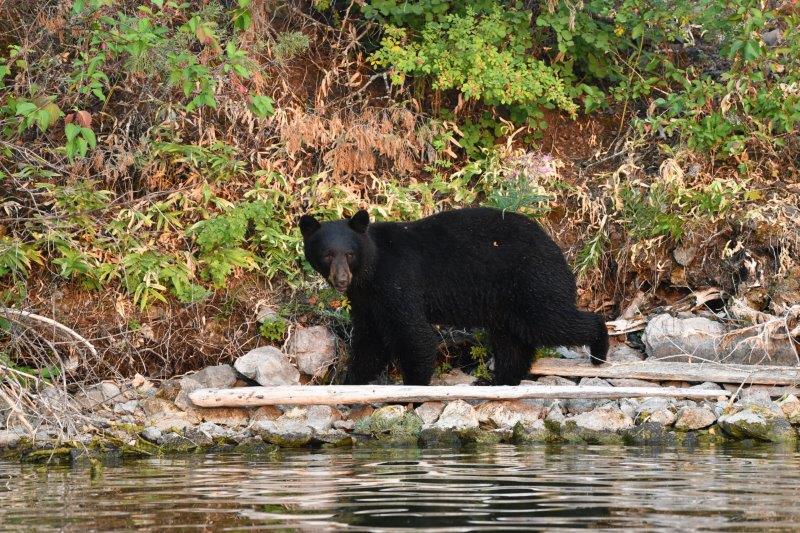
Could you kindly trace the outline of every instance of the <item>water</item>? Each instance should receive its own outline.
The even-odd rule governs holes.
[[[501,445],[470,451],[399,449],[356,449],[282,452],[274,456],[207,455],[132,461],[106,469],[93,478],[87,468],[49,468],[0,462],[0,529],[23,531],[57,529],[69,531],[118,530],[245,530],[249,528],[311,531],[343,529],[371,531],[416,528],[446,531],[578,528],[672,530],[800,530],[800,453],[776,448],[659,451],[626,447],[520,447]]]

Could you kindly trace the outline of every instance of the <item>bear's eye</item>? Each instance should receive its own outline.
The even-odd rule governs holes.
[[[327,262],[331,262],[333,258],[334,255],[333,252],[328,252],[323,256],[323,260]]]
[[[348,260],[352,259],[354,256],[355,255],[351,252],[347,252],[345,255]]]

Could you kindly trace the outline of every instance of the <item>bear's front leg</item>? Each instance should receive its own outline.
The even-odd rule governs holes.
[[[426,322],[419,322],[398,324],[394,330],[392,346],[394,354],[401,368],[405,385],[429,385],[434,372],[437,358],[437,349],[439,338],[434,328]]]
[[[382,340],[380,331],[371,324],[369,320],[353,312],[352,320],[353,326],[352,351],[348,361],[344,384],[366,384],[378,377],[388,365],[388,351]]]

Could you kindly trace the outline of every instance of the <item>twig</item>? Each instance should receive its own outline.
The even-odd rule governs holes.
[[[97,357],[98,353],[94,346],[86,339],[72,329],[52,319],[39,315],[25,311],[8,308],[0,308],[0,314],[12,315],[24,318],[29,318],[52,326],[69,335],[86,346],[92,354],[93,356]]]

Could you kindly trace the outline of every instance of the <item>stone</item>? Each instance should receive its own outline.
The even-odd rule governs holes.
[[[780,28],[775,28],[775,29],[762,33],[761,37],[764,43],[769,47],[774,47],[781,43],[783,36],[782,32]]]
[[[157,444],[162,437],[162,430],[157,427],[149,426],[144,428],[140,434],[140,436],[146,440]]]
[[[638,410],[640,403],[637,398],[623,398],[618,401],[619,408],[626,414],[634,419]]]
[[[778,402],[778,404],[785,416],[792,425],[800,425],[800,400],[794,395],[790,395]]]
[[[644,416],[647,417],[654,412],[669,407],[671,403],[670,399],[659,397],[646,397],[641,399],[636,410],[636,417]]]
[[[466,373],[459,369],[453,369],[448,372],[434,377],[431,381],[431,385],[471,385],[478,379]]]
[[[549,436],[549,432],[545,420],[539,419],[534,420],[530,420],[528,424],[522,423],[514,426],[513,437],[515,442],[547,442]],[[502,431],[502,429],[498,429],[494,431]]]
[[[93,385],[75,394],[74,398],[79,405],[85,409],[92,409],[104,403],[110,403],[117,399],[122,399],[122,394],[120,389],[113,381],[103,381],[103,382]]]
[[[772,442],[797,442],[797,433],[785,417],[777,417],[770,411],[765,410],[759,411],[755,407],[742,410],[732,414],[725,414],[718,419],[718,423],[724,432],[734,438],[738,439],[751,438]]]
[[[301,447],[310,443],[313,437],[313,429],[305,424],[303,421],[289,418],[282,418],[275,421],[266,421],[256,422],[251,429],[254,434],[258,435],[265,441],[283,447]]]
[[[179,409],[171,402],[162,398],[154,397],[142,399],[139,404],[145,414],[145,421],[148,426],[152,426],[164,431],[175,429],[181,430],[199,421],[199,418],[190,412],[184,412]]]
[[[607,361],[616,363],[619,362],[636,362],[646,359],[646,354],[626,344],[618,344],[618,345],[611,347],[607,355]]]
[[[306,424],[314,429],[318,433],[329,431],[333,427],[333,423],[342,419],[342,415],[335,407],[327,405],[314,405],[306,408]]]
[[[674,380],[672,381],[667,381],[661,382],[661,386],[665,387],[678,388],[688,388],[690,387],[690,383],[685,381],[678,381]]]
[[[333,423],[333,428],[346,431],[352,431],[355,425],[355,421],[351,420],[338,420]]]
[[[312,326],[310,327],[298,327],[292,334],[288,341],[286,349],[288,354],[295,362],[300,372],[313,377],[321,377],[335,361],[337,353],[337,338],[326,326]]]
[[[269,346],[254,349],[237,359],[234,364],[235,369],[244,376],[255,381],[264,386],[295,385],[299,384],[300,373],[289,361],[288,357],[276,348]]]
[[[364,418],[371,416],[375,410],[372,406],[368,405],[358,405],[360,406],[353,407],[350,411],[347,418],[352,421],[356,422]]]
[[[577,347],[573,349],[564,346],[560,346],[555,348],[555,352],[562,358],[577,360],[584,359],[588,360],[590,356],[588,350],[584,347]]]
[[[476,408],[479,424],[501,429],[511,429],[519,423],[526,427],[531,427],[540,423],[545,413],[543,409],[531,406],[519,400],[508,400],[506,401],[489,401],[481,404]]]
[[[550,386],[573,386],[577,383],[569,379],[563,377],[557,376],[540,376],[533,385]]]
[[[232,388],[236,382],[238,377],[233,367],[227,364],[218,365],[206,367],[198,372],[185,377],[184,379],[191,379],[197,383],[199,388]],[[183,384],[183,379],[181,379],[182,389],[184,389]]]
[[[579,414],[591,411],[599,406],[608,404],[613,401],[609,399],[588,399],[578,398],[564,400],[563,404],[566,411],[572,414]],[[581,386],[609,387],[613,386],[609,382],[601,378],[583,377],[578,384]]]
[[[616,379],[609,379],[608,383],[615,387],[660,387],[659,383],[639,379],[631,378],[620,378]]]
[[[705,407],[684,407],[679,410],[675,422],[676,429],[689,431],[701,429],[708,427],[715,423],[717,417],[713,411]]]
[[[135,400],[131,400],[127,402],[115,404],[113,409],[114,413],[119,414],[134,414],[139,407],[139,401]]]
[[[647,417],[647,422],[651,422],[660,424],[665,427],[674,424],[677,418],[676,414],[670,409],[666,408],[662,408],[650,414],[648,418]]]
[[[549,423],[553,423],[559,425],[563,424],[566,418],[558,402],[556,400],[549,408],[547,412],[545,417],[545,421]]]
[[[251,421],[255,422],[260,421],[275,420],[280,417],[283,413],[276,407],[272,405],[265,405],[257,408],[252,411],[250,417]]]
[[[690,264],[694,258],[697,252],[696,248],[692,247],[685,247],[678,245],[673,251],[673,256],[675,260],[678,264],[682,266],[686,266]]]
[[[425,426],[435,423],[438,419],[443,410],[445,405],[444,402],[434,401],[423,403],[415,409],[415,413],[421,418]]]
[[[184,436],[198,446],[210,446],[217,439],[221,439],[227,437],[228,433],[220,426],[211,422],[205,422],[197,426],[191,426],[184,429]]]
[[[0,430],[0,450],[11,448],[15,448],[23,437],[24,435],[21,429],[9,429],[5,430]]]
[[[221,407],[217,408],[197,408],[192,412],[203,421],[217,424],[222,426],[233,427],[238,427],[247,426],[250,422],[250,416],[248,412],[245,408],[226,407]]]
[[[479,427],[478,415],[472,405],[462,400],[455,400],[447,404],[433,427],[442,430],[461,430],[475,428]]]
[[[677,318],[667,314],[660,314],[651,319],[646,326],[643,340],[645,344],[647,355],[652,358],[662,358],[669,357],[669,361],[691,361],[693,357],[710,360],[717,360],[715,348],[715,342],[726,332],[723,325],[703,317]],[[682,356],[677,358],[672,356]]]
[[[724,390],[719,384],[711,382],[702,382],[704,383],[697,384],[689,387],[693,389],[704,390],[720,390],[720,391]]]
[[[632,418],[621,411],[618,407],[611,405],[606,405],[595,408],[594,410],[577,415],[567,420],[574,422],[578,428],[594,431],[615,432],[634,427],[634,422]]]

